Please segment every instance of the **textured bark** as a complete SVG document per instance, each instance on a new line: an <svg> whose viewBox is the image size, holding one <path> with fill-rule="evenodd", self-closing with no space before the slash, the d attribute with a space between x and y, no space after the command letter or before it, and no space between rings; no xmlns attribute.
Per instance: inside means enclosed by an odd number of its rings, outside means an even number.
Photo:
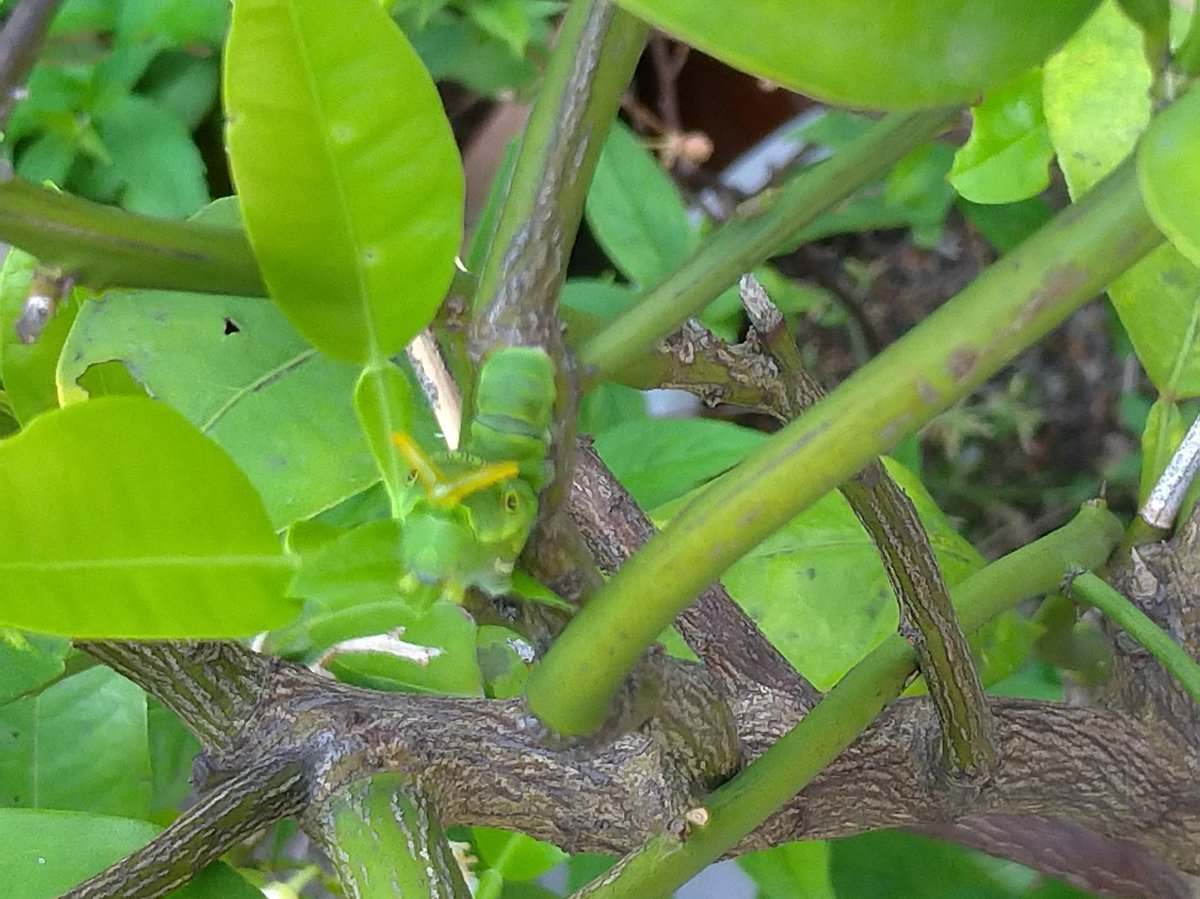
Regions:
<svg viewBox="0 0 1200 899"><path fill-rule="evenodd" d="M625 853L657 829L670 826L715 784L731 776L803 717L813 698L804 682L781 671L755 629L718 598L705 640L708 668L651 652L639 674L645 681L619 735L566 745L549 737L519 702L380 693L349 687L233 643L149 644L87 643L84 648L139 683L179 714L204 742L196 779L219 797L246 787L243 774L251 769L303 772L287 793L318 804L352 781L382 770L413 776L447 824L479 824L516 828L574 851ZM1117 674L1091 707L999 698L989 700L1000 758L985 782L964 783L946 774L936 713L926 698L897 701L811 784L736 849L749 852L797 839L835 838L884 827L922 828L1041 868L1110 895L1186 895L1190 881L1130 847L1130 840L1182 872L1200 875L1200 773L1195 710L1154 661L1117 638ZM1195 651L1200 528L1194 519L1173 543L1143 548L1117 582ZM282 807L263 799L259 812L229 816L219 838L208 819L190 829L215 846L278 817ZM144 851L158 860L174 852L208 858L170 830ZM108 878L111 889L78 895L158 896L152 883ZM748 655L709 652L722 636L714 627L728 627L726 648L744 643ZM1032 833L1014 822L1040 821ZM617 513L618 531L633 519Z"/></svg>

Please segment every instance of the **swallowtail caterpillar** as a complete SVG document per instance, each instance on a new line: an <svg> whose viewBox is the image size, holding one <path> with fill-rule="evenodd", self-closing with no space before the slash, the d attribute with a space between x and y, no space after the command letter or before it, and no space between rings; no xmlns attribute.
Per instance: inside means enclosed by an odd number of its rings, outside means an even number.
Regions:
<svg viewBox="0 0 1200 899"><path fill-rule="evenodd" d="M458 597L471 586L496 596L511 590L513 566L529 535L537 515L537 495L551 475L546 456L555 394L553 361L543 349L530 347L505 347L491 353L481 366L474 396L474 409L463 450L428 454L405 433L392 433L392 440L410 467L408 486L396 510L403 527L401 559L411 587L439 587L442 595Z"/></svg>

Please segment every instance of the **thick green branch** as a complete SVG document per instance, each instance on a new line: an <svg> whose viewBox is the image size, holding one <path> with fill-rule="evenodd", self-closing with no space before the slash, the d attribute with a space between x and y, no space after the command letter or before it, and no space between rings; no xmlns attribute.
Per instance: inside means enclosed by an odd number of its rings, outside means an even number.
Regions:
<svg viewBox="0 0 1200 899"><path fill-rule="evenodd" d="M348 783L323 800L318 810L307 817L306 828L318 838L333 864L345 896L351 899L391 899L398 896L429 897L433 899L469 899L471 894L442 829L431 799L425 795L412 777L394 773L382 773Z"/></svg>
<svg viewBox="0 0 1200 899"><path fill-rule="evenodd" d="M637 304L582 346L579 356L585 365L594 366L601 376L612 377L653 351L659 341L703 308L747 271L777 252L805 226L869 182L887 172L903 156L938 133L957 115L957 110L939 109L891 114L842 149L828 161L796 175L775 193L762 195L747 204L752 210L713 233L679 269L650 291Z"/></svg>
<svg viewBox="0 0 1200 899"><path fill-rule="evenodd" d="M1021 246L983 273L975 282L693 501L598 592L558 639L529 680L527 696L532 709L553 729L570 734L588 733L603 721L608 703L640 655L703 588L752 547L864 465L979 385L1020 351L1040 338L1163 239L1142 206L1132 162L1126 164Z"/></svg>
<svg viewBox="0 0 1200 899"><path fill-rule="evenodd" d="M688 829L668 828L655 835L593 886L575 895L599 899L667 895L732 848L813 779L859 735L902 690L916 669L916 655L907 640L894 634L850 671L798 725L730 782L713 793L697 818L706 824ZM1122 526L1100 503L1086 505L1068 525L990 565L956 587L953 592L961 621L971 631L1028 596L1054 589L1065 572L1076 566L1091 568L1103 563L1122 535Z"/></svg>
<svg viewBox="0 0 1200 899"><path fill-rule="evenodd" d="M114 286L136 288L141 287L265 297L266 291L245 234L237 229L152 218L97 204L38 186L14 175L6 163L0 170L0 239L26 250L45 264L73 276L78 284L95 288Z"/></svg>
<svg viewBox="0 0 1200 899"><path fill-rule="evenodd" d="M644 23L606 0L574 0L569 8L518 154L509 190L479 279L472 330L473 342L481 349L510 344L541 345L552 351L561 344L556 306L590 182L609 128L641 52L647 28Z"/></svg>

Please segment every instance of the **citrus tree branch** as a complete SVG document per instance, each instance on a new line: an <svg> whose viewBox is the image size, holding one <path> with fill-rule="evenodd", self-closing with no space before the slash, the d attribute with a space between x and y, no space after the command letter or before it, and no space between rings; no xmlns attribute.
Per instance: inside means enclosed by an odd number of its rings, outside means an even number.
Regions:
<svg viewBox="0 0 1200 899"><path fill-rule="evenodd" d="M977 280L725 476L713 483L606 583L557 640L528 681L529 706L553 729L568 734L589 733L605 718L608 703L646 647L702 589L753 546L867 463L980 384L1020 351L1044 335L1163 239L1142 206L1132 162L1126 164L1022 245L984 272Z"/></svg>

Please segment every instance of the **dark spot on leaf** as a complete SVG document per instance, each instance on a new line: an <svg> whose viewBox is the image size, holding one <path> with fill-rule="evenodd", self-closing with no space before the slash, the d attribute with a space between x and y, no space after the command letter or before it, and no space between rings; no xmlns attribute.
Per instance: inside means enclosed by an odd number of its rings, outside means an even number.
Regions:
<svg viewBox="0 0 1200 899"><path fill-rule="evenodd" d="M817 572L815 568L810 567L806 569L806 574L809 579L812 580L816 579L817 575Z"/></svg>
<svg viewBox="0 0 1200 899"><path fill-rule="evenodd" d="M223 331L224 335L228 335L240 333L241 329L230 317L224 317L224 329Z"/></svg>

